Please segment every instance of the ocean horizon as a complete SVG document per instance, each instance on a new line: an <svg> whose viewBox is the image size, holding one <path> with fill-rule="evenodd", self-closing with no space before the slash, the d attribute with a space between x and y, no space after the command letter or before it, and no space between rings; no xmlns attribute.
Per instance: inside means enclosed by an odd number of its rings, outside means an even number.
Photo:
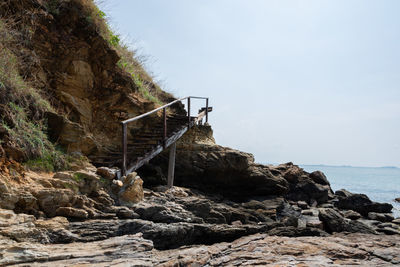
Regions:
<svg viewBox="0 0 400 267"><path fill-rule="evenodd" d="M359 167L343 165L345 166L333 166L320 164L318 165L298 165L307 172L311 172L319 170L323 172L326 176L331 185L332 190L335 191L341 189L345 189L353 193L359 193L367 195L372 200L378 202L384 202L392 204L393 208L392 212L395 217L400 217L400 204L393 199L400 197L400 168L394 166L372 167Z"/></svg>

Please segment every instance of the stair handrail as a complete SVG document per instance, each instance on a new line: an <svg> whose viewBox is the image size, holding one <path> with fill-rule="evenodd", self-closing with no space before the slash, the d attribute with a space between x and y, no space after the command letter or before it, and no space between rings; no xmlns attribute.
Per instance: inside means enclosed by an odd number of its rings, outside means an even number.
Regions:
<svg viewBox="0 0 400 267"><path fill-rule="evenodd" d="M135 121L150 115L160 110L163 110L163 121L164 119L163 128L163 141L165 141L167 133L167 121L166 108L178 102L182 101L187 100L188 118L188 126L189 128L191 118L190 113L190 108L191 98L196 99L202 99L206 100L206 108L205 112L206 122L208 122L208 112L209 106L208 108L209 98L207 97L191 96L188 96L175 100L162 106L145 113L132 118L127 119L123 121L121 121L122 131L122 176L126 176L127 165L126 167L127 159L127 124Z"/></svg>

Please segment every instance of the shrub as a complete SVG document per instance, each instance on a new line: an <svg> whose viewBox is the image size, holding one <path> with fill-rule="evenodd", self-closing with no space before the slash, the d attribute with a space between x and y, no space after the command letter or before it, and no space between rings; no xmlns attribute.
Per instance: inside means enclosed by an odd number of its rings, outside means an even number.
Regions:
<svg viewBox="0 0 400 267"><path fill-rule="evenodd" d="M56 150L54 150L46 151L45 154L39 157L29 160L24 163L24 166L28 169L34 171L41 171L52 172L56 171L65 170L69 168L70 164L70 158L67 154L66 156L62 151L54 149Z"/></svg>
<svg viewBox="0 0 400 267"><path fill-rule="evenodd" d="M116 35L111 33L110 35L109 42L112 46L118 46L120 41L120 39L119 35Z"/></svg>
<svg viewBox="0 0 400 267"><path fill-rule="evenodd" d="M23 152L25 161L24 165L28 168L33 170L52 171L67 168L68 163L66 155L56 148L54 144L49 141L46 132L46 122L44 114L49 111L54 111L47 100L24 79L20 72L25 61L16 54L21 52L20 41L20 37L17 32L12 30L8 23L0 18L0 34L1 32L0 46L0 125L5 131L5 135L1 136L0 135L2 146L18 149Z"/></svg>

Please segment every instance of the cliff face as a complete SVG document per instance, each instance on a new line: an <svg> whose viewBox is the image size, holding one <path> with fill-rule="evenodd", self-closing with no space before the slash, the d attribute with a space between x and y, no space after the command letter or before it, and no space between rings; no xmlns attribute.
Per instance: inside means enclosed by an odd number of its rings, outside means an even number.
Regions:
<svg viewBox="0 0 400 267"><path fill-rule="evenodd" d="M9 31L23 39L7 43L3 38L2 43L17 54L16 59L20 61L19 71L32 86L33 91L39 92L42 98L50 103L50 107L36 117L47 121L47 131L52 142L56 142L64 147L67 152L81 152L85 155L92 155L101 151L106 147L120 146L120 121L138 115L156 107L157 103L169 102L174 99L171 95L160 90L138 62L124 54L129 52L119 43L118 36L112 33L104 21L103 14L91 1L73 0L30 1L26 0L17 1L4 1L1 5L0 18L5 25L10 25ZM25 149L6 141L3 145L17 160L28 156L16 157L12 151ZM142 92L146 89L154 94L157 101L149 101ZM31 120L35 118L35 109L27 113ZM21 104L16 99L17 105ZM127 69L128 64L131 69Z"/></svg>

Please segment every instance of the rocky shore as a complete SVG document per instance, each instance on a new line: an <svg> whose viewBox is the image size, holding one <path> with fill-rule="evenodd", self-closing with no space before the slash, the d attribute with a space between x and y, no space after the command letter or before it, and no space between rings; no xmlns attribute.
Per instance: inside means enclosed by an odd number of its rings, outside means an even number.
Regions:
<svg viewBox="0 0 400 267"><path fill-rule="evenodd" d="M390 204L373 202L365 195L351 193L343 189L333 193L323 172L308 173L291 163L274 166L257 165L250 154L218 146L213 142L211 129L207 126L200 126L180 142L177 163L177 185L169 190L164 184L163 155L141 171L142 178L133 173L121 181L114 180L115 170L100 167L96 168L87 163L76 167L74 171L61 172L51 175L28 172L21 176L2 175L0 182L0 265L17 264L63 266L73 264L93 264L106 266L128 263L133 266L175 265L187 266L191 264L215 266L224 265L264 265L273 264L284 265L302 263L306 265L375 264L400 264L398 243L400 239L400 219L392 217ZM202 135L195 131L203 131Z"/></svg>
<svg viewBox="0 0 400 267"><path fill-rule="evenodd" d="M1 81L0 126L0 265L39 266L239 266L247 265L277 266L364 265L399 265L400 219L392 217L390 204L373 202L366 195L356 194L343 190L333 192L327 178L321 171L310 173L291 163L274 166L257 164L251 154L220 146L215 143L210 125L202 125L191 129L177 144L175 187L166 188L166 176L168 165L168 150L135 172L119 180L115 176L117 170L93 165L87 160L104 157L106 151L120 151L120 121L142 114L176 98L158 87L140 64L119 40L119 35L112 32L105 21L105 14L97 8L93 1L71 0L54 1L32 0L4 1L0 5L0 24L4 37L0 42L1 51L10 64L15 70L2 78L21 75L14 83ZM31 169L48 171L44 173L28 171L20 164L33 159ZM154 118L134 126L145 128L154 125ZM182 106L172 108L175 113L186 114ZM25 92L21 82L26 80L30 89ZM69 169L61 172L49 172L56 169ZM37 98L34 102L24 103L33 97ZM41 102L46 109L36 109ZM25 139L20 145L21 137L26 134ZM61 147L63 151L56 150L56 145ZM47 146L47 154L41 155Z"/></svg>
<svg viewBox="0 0 400 267"><path fill-rule="evenodd" d="M362 234L337 234L326 237L297 237L293 238L273 236L258 234L246 236L229 243L221 243L210 245L198 245L169 250L155 250L152 242L143 238L140 234L109 238L107 240L88 243L79 243L48 245L24 243L15 243L14 247L7 246L2 254L1 263L5 265L12 264L19 266L94 266L229 266L290 266L294 265L305 266L340 266L344 265L381 266L396 265L400 263L400 249L397 245L400 240L399 236L374 236ZM5 247L0 243L1 248Z"/></svg>

